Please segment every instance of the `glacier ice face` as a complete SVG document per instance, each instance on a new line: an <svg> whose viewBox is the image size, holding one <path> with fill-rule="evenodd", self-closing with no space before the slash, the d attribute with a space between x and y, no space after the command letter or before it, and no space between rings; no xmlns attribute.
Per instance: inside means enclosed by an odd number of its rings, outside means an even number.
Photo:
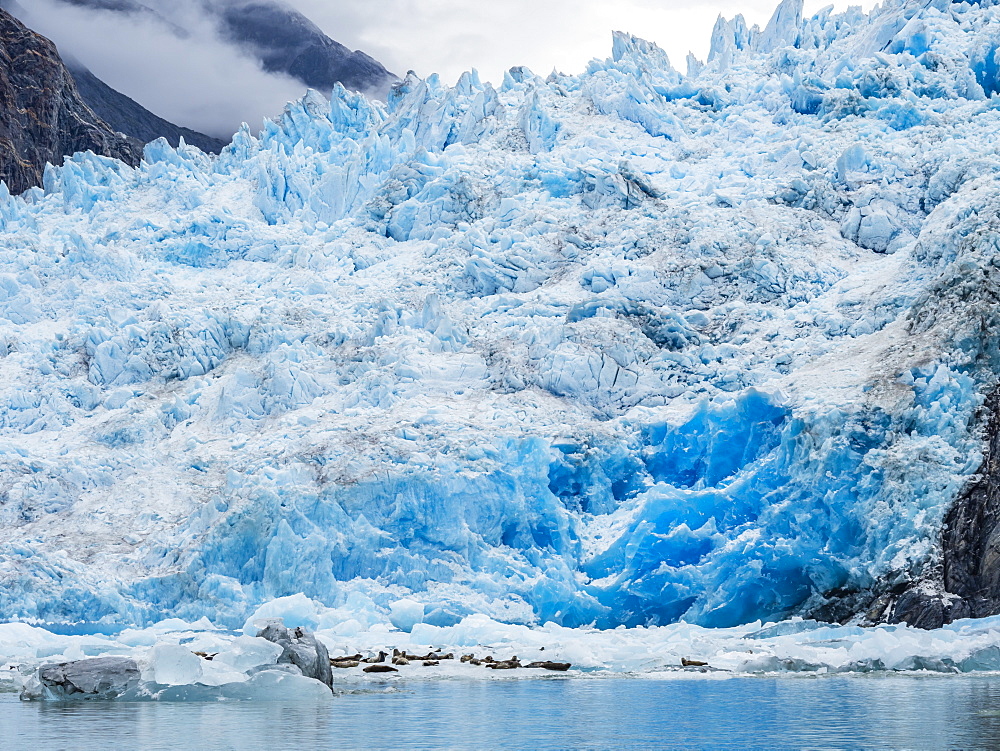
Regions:
<svg viewBox="0 0 1000 751"><path fill-rule="evenodd" d="M681 75L655 45L620 33L611 56L576 77L513 68L497 88L468 73L453 87L409 75L383 105L338 88L330 101L312 92L255 135L244 127L217 159L185 145L150 144L138 169L84 153L47 172L44 188L0 203L0 616L103 629L176 617L240 627L267 602L259 618L306 612L318 628L367 629L391 619L407 629L450 628L473 613L509 623L630 626L678 621L723 626L821 611L842 594L913 579L934 562L941 518L981 463L978 406L995 384L995 283L997 184L995 80L997 6L890 1L866 17L858 9L803 18L800 1L786 0L763 33L738 19L717 24L710 60Z"/></svg>

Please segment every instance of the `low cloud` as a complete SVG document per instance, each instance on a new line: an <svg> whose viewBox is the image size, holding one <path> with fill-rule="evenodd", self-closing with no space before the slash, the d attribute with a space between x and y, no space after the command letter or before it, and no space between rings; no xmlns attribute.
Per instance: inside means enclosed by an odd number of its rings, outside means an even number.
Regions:
<svg viewBox="0 0 1000 751"><path fill-rule="evenodd" d="M741 12L751 24L765 25L778 0L714 0L696 5L684 0L512 0L488 3L446 0L285 0L343 45L366 52L401 77L411 68L423 77L438 72L446 83L453 83L465 71L476 67L484 79L498 82L509 67L524 64L543 76L555 69L568 73L580 73L590 59L610 56L612 30L622 30L656 42L667 51L675 67L683 71L688 50L703 60L707 55L712 26L720 13L730 18ZM140 0L167 19L167 24L148 14L125 15L80 9L54 0L31 0L31 24L94 71L103 80L170 121L227 139L244 120L256 128L264 117L278 115L287 101L300 97L305 87L291 78L264 73L258 63L219 39L200 6L202 0ZM806 0L806 12L816 12L827 0ZM191 34L182 38L168 24L185 27ZM850 0L838 0L835 7L845 9ZM863 7L870 8L875 0L862 0Z"/></svg>
<svg viewBox="0 0 1000 751"><path fill-rule="evenodd" d="M366 51L399 76L412 69L422 76L438 72L446 82L453 82L465 71L476 67L485 80L500 81L505 70L515 65L525 65L544 76L554 69L570 74L582 72L590 59L610 57L612 30L622 30L655 42L667 51L675 67L682 70L689 50L704 60L708 53L712 28L719 13L729 18L741 12L750 24L766 25L779 0L711 0L701 3L679 0L513 0L485 3L462 0L363 0L332 2L325 0L287 0L341 43ZM859 3L870 9L875 0L840 0L834 3L839 10ZM806 0L806 11L811 13L830 3L826 0Z"/></svg>
<svg viewBox="0 0 1000 751"><path fill-rule="evenodd" d="M236 48L219 40L212 25L191 3L180 1L146 2L189 33L182 36L154 16L139 14L128 15L78 8L52 0L32 0L27 21L32 28L53 40L63 53L69 53L109 84L167 120L218 137L229 138L244 121L258 128L265 117L279 114L286 103L303 95L306 87L294 79L264 72L257 61L239 53Z"/></svg>

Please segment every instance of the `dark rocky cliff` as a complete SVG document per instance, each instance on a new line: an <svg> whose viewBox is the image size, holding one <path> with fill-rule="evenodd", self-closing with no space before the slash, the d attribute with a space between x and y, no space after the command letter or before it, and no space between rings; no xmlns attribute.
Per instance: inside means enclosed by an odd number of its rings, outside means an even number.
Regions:
<svg viewBox="0 0 1000 751"><path fill-rule="evenodd" d="M984 407L988 421L984 459L977 481L965 490L948 512L942 532L940 561L922 582L903 590L887 610L888 620L926 628L935 628L961 618L990 616L1000 613L1000 393L994 391Z"/></svg>
<svg viewBox="0 0 1000 751"><path fill-rule="evenodd" d="M862 590L836 590L825 593L822 604L805 613L808 617L827 622L861 622L864 626L885 623L906 623L917 628L933 629L963 618L978 618L1000 614L1000 391L994 391L983 406L981 417L985 430L984 459L975 481L961 493L948 511L942 529L936 559L931 561L920 575L914 578L902 570Z"/></svg>
<svg viewBox="0 0 1000 751"><path fill-rule="evenodd" d="M71 72L80 95L93 112L114 130L127 135L144 144L163 136L176 148L181 138L207 152L218 153L227 142L181 126L176 125L153 113L129 97L108 85L80 62L70 56L63 55L63 61ZM64 0L71 4L126 13L143 11L153 15L161 22L168 23L164 18L130 0ZM22 22L31 21L27 10L15 0L0 0L0 7ZM175 32L186 33L181 29L175 28Z"/></svg>
<svg viewBox="0 0 1000 751"><path fill-rule="evenodd" d="M141 150L137 143L116 132L97 116L81 97L72 75L59 56L52 42L27 28L4 10L0 10L0 177L14 194L40 184L46 162L61 163L64 156L88 150L136 165L141 157Z"/></svg>

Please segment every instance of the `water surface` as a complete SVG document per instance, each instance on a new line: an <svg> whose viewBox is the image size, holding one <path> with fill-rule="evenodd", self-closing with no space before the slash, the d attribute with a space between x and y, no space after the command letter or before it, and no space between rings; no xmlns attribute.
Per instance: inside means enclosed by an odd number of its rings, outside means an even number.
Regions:
<svg viewBox="0 0 1000 751"><path fill-rule="evenodd" d="M326 704L240 703L20 703L13 694L0 694L0 746L7 750L50 748L105 751L196 749L417 749L421 748L586 749L1000 749L1000 676L885 676L647 680L643 679L572 679L485 681L444 680L395 682L392 692L340 695Z"/></svg>

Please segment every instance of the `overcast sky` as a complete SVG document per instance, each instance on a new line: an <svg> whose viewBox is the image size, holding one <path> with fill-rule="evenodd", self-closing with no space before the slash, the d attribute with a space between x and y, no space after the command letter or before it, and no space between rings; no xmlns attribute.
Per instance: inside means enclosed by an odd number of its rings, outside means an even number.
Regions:
<svg viewBox="0 0 1000 751"><path fill-rule="evenodd" d="M712 28L719 13L729 19L741 12L749 23L765 27L779 0L541 0L496 0L492 2L457 0L287 0L340 42L371 54L399 76L412 69L422 76L435 72L451 84L467 69L476 67L484 80L500 81L504 71L514 65L525 65L543 76L556 69L569 74L581 72L590 59L610 56L612 30L622 30L655 42L667 51L675 67L683 71L688 50L703 60L707 56ZM805 0L807 15L832 4L839 10L858 4L870 10L874 0L853 1Z"/></svg>
<svg viewBox="0 0 1000 751"><path fill-rule="evenodd" d="M108 84L131 97L158 115L177 124L224 138L230 137L244 120L258 128L265 117L279 114L286 102L302 95L304 88L298 81L264 73L256 61L238 53L235 48L218 41L213 25L192 14L183 14L184 27L191 32L183 39L158 22L105 12L97 12L69 6L56 0L18 0L29 13L28 24L57 43L62 54L71 54ZM150 7L169 6L174 13L193 0L142 0Z"/></svg>
<svg viewBox="0 0 1000 751"><path fill-rule="evenodd" d="M682 71L688 50L703 60L707 55L712 26L720 13L728 18L742 12L749 23L764 27L778 0L635 0L375 0L288 0L333 38L351 48L364 50L401 77L411 68L423 77L437 71L450 84L465 70L477 67L484 80L499 81L507 68L522 64L545 76L555 68L566 73L581 72L589 59L610 56L612 30L623 30L651 40L666 49L676 67ZM170 121L226 138L244 121L258 128L264 117L277 115L285 102L302 94L303 86L292 80L262 73L254 63L216 40L210 26L184 21L195 32L185 40L169 34L162 25L72 8L55 0L20 0L33 13L32 25L89 67L104 80ZM174 12L188 0L141 0L148 5ZM806 0L806 11L810 14L829 4L820 0ZM837 2L838 10L856 3Z"/></svg>

